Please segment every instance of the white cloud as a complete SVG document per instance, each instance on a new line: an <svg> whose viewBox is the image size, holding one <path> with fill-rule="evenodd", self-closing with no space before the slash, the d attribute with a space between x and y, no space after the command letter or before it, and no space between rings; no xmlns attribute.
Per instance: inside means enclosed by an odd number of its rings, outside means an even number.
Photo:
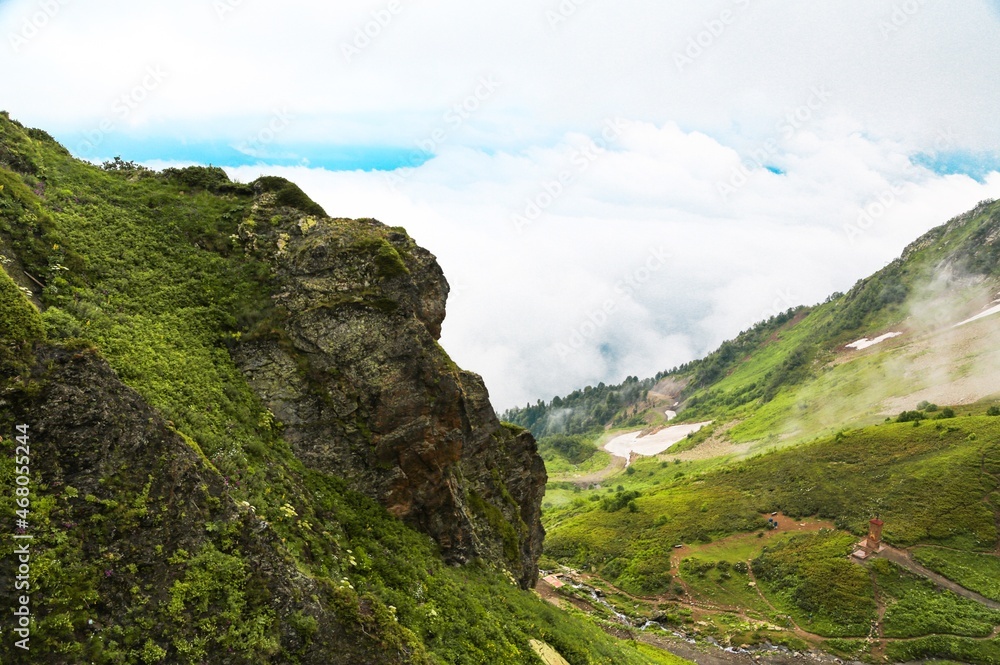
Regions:
<svg viewBox="0 0 1000 665"><path fill-rule="evenodd" d="M334 173L315 169L241 167L231 172L246 181L265 171L294 179L332 213L349 216L373 216L388 224L406 226L416 240L436 253L454 287L442 341L459 363L483 374L499 408L565 393L586 384L652 374L706 352L751 323L795 305L815 303L881 267L919 234L988 197L1000 195L1000 173L981 184L965 176L939 176L909 163L895 142L840 135L840 121L791 141L777 156L787 167L785 176L755 169L746 185L724 202L715 187L739 160L733 151L701 134L630 121L612 148L600 154L535 221L519 230L511 218L523 210L525 196L540 192L586 146L580 135L569 135L553 148L531 150L530 156L449 148L407 177L393 192L382 173Z"/></svg>
<svg viewBox="0 0 1000 665"><path fill-rule="evenodd" d="M253 155L289 155L297 145L426 147L430 139L434 158L388 185L384 174L265 166L232 169L243 180L275 172L297 181L335 216L373 217L403 227L439 257L453 288L443 342L461 364L484 374L499 408L634 374L648 375L701 354L774 309L820 300L885 264L918 234L1000 191L1000 178L942 177L913 164L915 153L999 152L1000 15L994 3L976 0L955 8L932 0L668 3L511 0L491 5L445 0L352 0L327 4L294 0L277 5L256 0L175 0L168 5L108 0L97 5L66 0L11 0L0 5L0 59L5 75L0 104L22 122L73 138L111 117L117 136L236 145L260 133L280 111L293 119ZM149 66L167 74L124 119L115 112L115 102L141 84ZM639 284L619 284L637 275L660 247L672 257ZM615 307L606 324L595 324L609 299ZM625 130L607 129L616 117L629 121ZM518 229L513 217L539 217ZM561 7L577 10L552 24Z"/></svg>
<svg viewBox="0 0 1000 665"><path fill-rule="evenodd" d="M335 143L384 142L408 145L451 105L467 96L481 76L494 75L504 86L462 137L482 144L523 146L551 141L554 132L591 127L609 114L678 125L727 139L763 138L783 112L804 103L812 86L824 86L835 94L834 108L855 118L876 135L892 136L915 147L929 144L940 129L952 127L964 147L1000 149L1000 130L993 121L1000 91L994 84L1000 74L997 13L986 2L969 2L958 12L944 2L917 0L794 3L741 0L703 4L585 3L564 23L552 28L544 13L560 3L516 0L488 7L448 0L418 2L399 0L401 8L351 63L341 51L389 0L358 0L326 4L294 0L278 6L256 0L177 0L166 6L110 0L98 6L66 0L48 0L62 7L21 48L0 48L0 58L7 60L4 102L17 118L58 129L100 119L147 65L161 65L172 77L141 112L147 122L190 139L242 131L284 104L301 120L289 135ZM0 7L0 36L17 35L42 4L41 0L15 0ZM728 8L736 18L681 72L674 60ZM895 31L884 36L879 25L892 24L894 7L912 7ZM236 5L220 19L214 6L221 2Z"/></svg>

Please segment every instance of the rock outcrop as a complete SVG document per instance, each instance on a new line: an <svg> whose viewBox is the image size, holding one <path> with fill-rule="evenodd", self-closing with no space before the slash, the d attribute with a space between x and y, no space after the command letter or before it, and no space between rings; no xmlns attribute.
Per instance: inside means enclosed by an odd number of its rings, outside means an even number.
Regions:
<svg viewBox="0 0 1000 665"><path fill-rule="evenodd" d="M547 474L530 433L498 422L481 377L458 368L438 344L449 286L433 255L416 245L402 229L386 227L377 221L334 219L309 215L282 205L271 192L259 192L251 218L241 226L240 235L247 250L272 263L275 280L275 316L256 334L245 337L233 354L256 394L283 426L283 435L300 459L317 469L349 478L352 487L380 501L392 513L436 539L446 559L459 564L478 557L502 564L524 588L534 585L544 532L540 523L540 506Z"/></svg>
<svg viewBox="0 0 1000 665"><path fill-rule="evenodd" d="M256 625L260 633L275 641L273 646L244 643L230 649L225 661L210 662L260 663L260 650L296 653L300 663L346 665L364 662L425 663L422 657L385 644L386 635L372 636L334 611L342 602L335 589L301 573L282 551L280 539L268 523L230 497L226 483L192 442L174 430L137 393L125 385L97 352L40 346L31 368L0 389L0 429L13 432L15 423L28 422L31 469L45 481L36 491L30 518L33 570L55 564L77 583L71 588L49 588L32 577L31 607L40 614L31 636L33 646L41 640L62 640L68 650L64 654L31 649L31 663L102 662L116 648L141 647L149 635L135 632L135 618L146 611L148 633L162 642L196 643L208 634L220 640L232 623ZM17 562L10 539L0 545L0 575L12 580ZM0 648L2 662L23 662L9 635ZM317 623L306 640L290 618L307 614ZM11 584L0 590L0 599L12 608L18 595ZM79 621L72 603L86 604L90 624ZM156 616L149 608L177 607L180 600L182 607ZM222 605L231 615L219 618L213 613ZM201 585L202 597L194 600L195 579ZM104 573L92 575L95 560ZM52 530L41 527L43 513ZM5 369L0 380L10 378Z"/></svg>
<svg viewBox="0 0 1000 665"><path fill-rule="evenodd" d="M335 665L351 663L530 662L532 639L572 645L595 662L616 651L600 632L514 587L534 583L543 534L538 517L546 473L529 433L497 421L480 377L457 368L438 344L448 286L435 260L400 230L369 220L333 220L295 184L268 176L248 184L231 181L221 168L196 166L155 171L118 158L100 168L74 159L44 131L25 128L0 111L0 474L9 488L0 494L0 512L17 519L0 538L0 580L22 575L22 541L30 541L30 588L0 587L0 604L13 609L30 593L30 620L11 613L1 625L0 661L51 663L291 663ZM31 623L31 654L15 645L11 628Z"/></svg>

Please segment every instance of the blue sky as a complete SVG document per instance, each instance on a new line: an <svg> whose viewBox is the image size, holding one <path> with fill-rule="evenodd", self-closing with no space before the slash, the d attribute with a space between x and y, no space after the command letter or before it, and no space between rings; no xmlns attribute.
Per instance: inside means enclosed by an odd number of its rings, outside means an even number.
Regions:
<svg viewBox="0 0 1000 665"><path fill-rule="evenodd" d="M969 151L948 151L940 153L922 153L914 156L914 163L921 165L940 175L967 175L981 182L985 182L991 174L1000 170L1000 160L995 152L990 151L977 153Z"/></svg>
<svg viewBox="0 0 1000 665"><path fill-rule="evenodd" d="M160 161L207 164L232 167L261 165L294 166L304 165L334 171L389 171L406 167L418 167L431 158L433 154L403 146L320 144L313 143L287 144L258 155L241 148L241 144L221 141L204 141L190 142L162 136L140 137L114 133L92 148L87 133L70 130L54 133L54 137L72 150L76 156L95 162L102 162L115 156L121 156L137 162Z"/></svg>
<svg viewBox="0 0 1000 665"><path fill-rule="evenodd" d="M334 216L374 217L402 227L437 255L453 287L442 342L460 364L483 374L498 408L568 392L584 385L649 375L702 354L762 317L798 304L817 302L881 267L919 234L987 198L1000 196L1000 55L998 3L974 0L955 8L934 0L881 0L671 3L520 0L489 4L439 0L351 0L330 4L291 0L279 6L254 0L183 0L162 4L107 0L97 5L64 0L0 0L0 59L5 71L0 106L28 125L45 128L80 157L97 162L117 155L158 166L186 163L221 164L242 181L273 172L297 181Z"/></svg>

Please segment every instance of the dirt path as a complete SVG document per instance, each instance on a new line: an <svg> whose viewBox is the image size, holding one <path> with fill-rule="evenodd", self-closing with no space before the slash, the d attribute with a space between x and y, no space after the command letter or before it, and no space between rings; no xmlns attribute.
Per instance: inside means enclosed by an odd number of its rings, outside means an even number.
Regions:
<svg viewBox="0 0 1000 665"><path fill-rule="evenodd" d="M620 457L612 456L608 465L604 468L598 471L578 476L568 475L553 476L548 480L558 482L569 482L583 488L587 488L591 485L599 483L620 472L626 467L626 460Z"/></svg>
<svg viewBox="0 0 1000 665"><path fill-rule="evenodd" d="M701 665L802 665L803 661L843 665L834 656L813 650L829 638L802 629L786 612L777 608L762 592L752 566L752 560L748 560L748 577L761 601L776 615L785 617L791 625L785 629L814 647L809 652L763 651L743 652L700 643L696 644L688 639L659 632L642 631L625 625L600 625L606 632L620 639L640 641ZM1000 609L1000 604L962 587L914 562L906 552L886 545L879 555L959 595L994 609ZM689 589L684 600L664 597L646 598L633 596L598 577L607 587L622 596L639 602L674 605L702 613L736 615L746 622L751 620L744 607L733 607L692 599ZM883 657L888 643L910 641L916 638L888 638L884 636L883 619L887 607L872 574L878 609L878 618L868 639L872 642L872 657ZM536 591L542 598L557 606L563 607L569 604L587 613L594 613L598 609L584 599L560 594L544 580L539 580ZM815 530L828 525L820 522L800 523L780 514L778 518L783 530ZM579 583L595 588L591 578L596 577L585 573L575 573L571 576ZM999 626L988 637L968 638L980 641L993 640L1000 636Z"/></svg>
<svg viewBox="0 0 1000 665"><path fill-rule="evenodd" d="M876 638L873 644L871 653L872 657L876 662L880 662L884 660L888 642L885 637L884 630L884 618L887 611L887 605L877 582L877 577L875 571L869 568L869 574L873 590L877 611L877 615L876 622L872 630L875 634L874 636L869 632L869 639Z"/></svg>
<svg viewBox="0 0 1000 665"><path fill-rule="evenodd" d="M825 637L805 631L789 616L774 606L761 590L752 567L752 560L747 560L748 576L754 585L754 589L762 601L773 611L778 615L783 615L791 625L796 636L808 642L817 643L826 639Z"/></svg>
<svg viewBox="0 0 1000 665"><path fill-rule="evenodd" d="M963 597L974 601L992 609L1000 610L1000 603L987 598L977 593L959 585L943 576L928 569L913 560L909 552L883 544L883 549L877 556L887 559L908 570L931 581L936 585Z"/></svg>
<svg viewBox="0 0 1000 665"><path fill-rule="evenodd" d="M756 621L767 625L771 621L752 618L745 607L727 605L695 598L686 582L680 577L675 578L685 589L684 599L668 596L657 596L645 597L633 595L615 586L606 580L593 574L575 572L569 575L573 581L595 589L605 586L616 594L633 601L658 607L665 604L681 607L709 614L724 614L738 616L744 621ZM775 607L761 592L752 568L752 562L748 560L748 576L760 598L775 614L785 616L791 625L791 630L797 637L813 644L821 643L825 638L820 635L808 632L800 627L784 612ZM595 610L594 605L576 597L562 595L544 580L540 578L535 591L544 599L559 607L562 603L569 602L578 609L586 612ZM796 525L802 530L811 530L822 528L820 523ZM595 584L593 580L599 580L601 584ZM790 518L784 518L790 522Z"/></svg>

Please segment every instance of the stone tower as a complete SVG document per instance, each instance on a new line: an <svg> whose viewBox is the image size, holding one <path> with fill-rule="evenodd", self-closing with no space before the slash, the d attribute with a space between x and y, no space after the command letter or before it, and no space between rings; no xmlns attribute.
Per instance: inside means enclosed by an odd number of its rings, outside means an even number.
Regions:
<svg viewBox="0 0 1000 665"><path fill-rule="evenodd" d="M854 557L864 560L871 556L875 555L883 549L881 542L882 531L884 522L877 517L870 520L869 525L869 531L867 537L858 544L853 554Z"/></svg>
<svg viewBox="0 0 1000 665"><path fill-rule="evenodd" d="M871 553L877 553L881 548L881 540L882 530L884 523L877 517L870 520L868 536L865 541L865 549Z"/></svg>
<svg viewBox="0 0 1000 665"><path fill-rule="evenodd" d="M882 546L882 528L883 522L877 517L868 522L868 547L873 551L877 552Z"/></svg>

